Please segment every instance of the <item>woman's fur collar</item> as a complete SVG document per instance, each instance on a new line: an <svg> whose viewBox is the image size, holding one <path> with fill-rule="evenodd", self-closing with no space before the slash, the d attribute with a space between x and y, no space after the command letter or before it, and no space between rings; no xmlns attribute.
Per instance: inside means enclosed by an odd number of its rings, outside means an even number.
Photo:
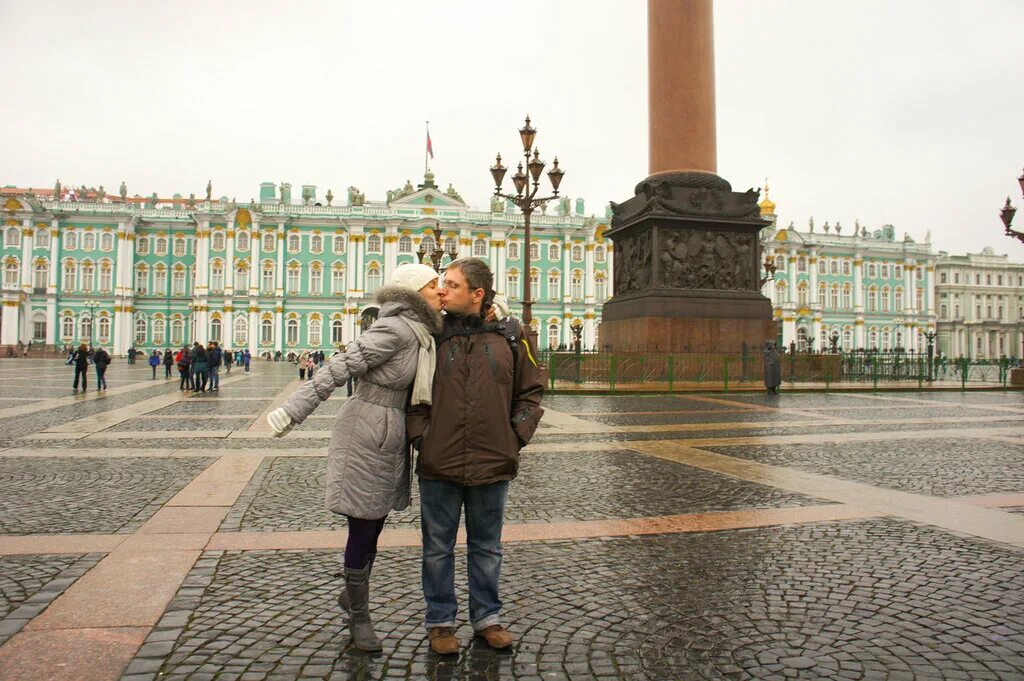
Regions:
<svg viewBox="0 0 1024 681"><path fill-rule="evenodd" d="M419 293L402 286L384 286L376 291L375 298L379 304L394 303L402 305L410 311L415 319L423 323L432 335L438 334L442 329L442 319L440 313L429 306L427 302Z"/></svg>

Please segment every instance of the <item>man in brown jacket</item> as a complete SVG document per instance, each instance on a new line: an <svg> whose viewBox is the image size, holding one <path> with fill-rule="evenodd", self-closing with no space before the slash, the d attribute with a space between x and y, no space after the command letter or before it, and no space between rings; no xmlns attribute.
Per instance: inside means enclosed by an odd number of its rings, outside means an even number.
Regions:
<svg viewBox="0 0 1024 681"><path fill-rule="evenodd" d="M512 637L500 622L501 601L498 592L502 556L501 535L508 485L518 472L519 450L529 442L542 416L543 384L535 357L517 320L488 322L481 315L493 296L493 275L484 261L470 258L453 261L446 270L443 297L446 313L443 331L437 339L437 360L430 405L411 406L407 420L408 437L419 451L416 468L419 479L423 549L423 587L426 604L426 626L433 651L442 654L458 653L460 644L454 635L458 605L454 585L454 550L461 512L465 508L469 577L469 612L474 631L496 649L512 646Z"/></svg>

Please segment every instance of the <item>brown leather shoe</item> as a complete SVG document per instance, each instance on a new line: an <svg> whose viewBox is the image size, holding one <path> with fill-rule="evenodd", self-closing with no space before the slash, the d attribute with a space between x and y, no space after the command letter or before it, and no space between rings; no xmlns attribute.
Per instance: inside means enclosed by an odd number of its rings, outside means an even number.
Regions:
<svg viewBox="0 0 1024 681"><path fill-rule="evenodd" d="M428 633L428 637L431 648L436 654L445 655L457 654L460 649L460 644L454 633L454 629L450 627L432 627Z"/></svg>
<svg viewBox="0 0 1024 681"><path fill-rule="evenodd" d="M489 645L495 649L505 649L513 646L513 639L511 635L505 628L498 624L494 624L474 633L478 636L484 638Z"/></svg>

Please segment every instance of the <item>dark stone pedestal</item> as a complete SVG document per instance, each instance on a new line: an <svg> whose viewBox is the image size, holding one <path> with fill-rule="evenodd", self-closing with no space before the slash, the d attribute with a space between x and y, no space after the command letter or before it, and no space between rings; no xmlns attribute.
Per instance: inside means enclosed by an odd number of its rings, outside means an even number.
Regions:
<svg viewBox="0 0 1024 681"><path fill-rule="evenodd" d="M778 337L770 301L760 293L761 254L759 232L770 223L760 218L757 191L733 192L727 181L707 172L651 176L636 187L636 196L622 204L613 204L613 221L607 236L613 240L615 262L614 297L603 306L600 334L602 346L609 346L613 352L740 352L744 340L753 348Z"/></svg>

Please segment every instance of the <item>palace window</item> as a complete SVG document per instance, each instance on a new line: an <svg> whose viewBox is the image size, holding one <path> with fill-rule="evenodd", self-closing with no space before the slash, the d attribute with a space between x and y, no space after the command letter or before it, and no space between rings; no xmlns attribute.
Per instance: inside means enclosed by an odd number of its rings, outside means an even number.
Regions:
<svg viewBox="0 0 1024 681"><path fill-rule="evenodd" d="M82 239L82 250L87 251L91 251L95 249L95 242L96 244L95 234L92 232L85 232Z"/></svg>
<svg viewBox="0 0 1024 681"><path fill-rule="evenodd" d="M807 273L807 259L801 255L797 260L797 273Z"/></svg>
<svg viewBox="0 0 1024 681"><path fill-rule="evenodd" d="M409 236L403 236L399 238L398 246L398 250L400 254L409 254L413 253L413 249L412 238Z"/></svg>
<svg viewBox="0 0 1024 681"><path fill-rule="evenodd" d="M551 243L548 248L548 260L553 262L557 262L560 257L560 246L556 243Z"/></svg>
<svg viewBox="0 0 1024 681"><path fill-rule="evenodd" d="M64 250L73 251L78 249L78 236L76 231L72 230L67 230L64 235ZM15 227L7 230L7 237L8 239L13 229L16 235L17 231Z"/></svg>
<svg viewBox="0 0 1024 681"><path fill-rule="evenodd" d="M556 270L550 270L548 277L548 296L551 300L556 301L561 297L561 281L560 272Z"/></svg>
<svg viewBox="0 0 1024 681"><path fill-rule="evenodd" d="M74 336L74 319L71 315L63 316L61 328L62 337L65 339L72 339Z"/></svg>
<svg viewBox="0 0 1024 681"><path fill-rule="evenodd" d="M601 245L597 245L594 250L595 256L595 262L600 263L604 263L606 260L606 251L605 247Z"/></svg>
<svg viewBox="0 0 1024 681"><path fill-rule="evenodd" d="M211 292L222 293L224 288L224 272L223 265L218 261L212 265L211 270L210 285L209 287Z"/></svg>
<svg viewBox="0 0 1024 681"><path fill-rule="evenodd" d="M272 263L263 263L260 289L262 294L268 295L274 293L275 285L275 269Z"/></svg>
<svg viewBox="0 0 1024 681"><path fill-rule="evenodd" d="M577 270L572 273L570 285L571 287L571 298L575 301L583 300L583 277L580 271Z"/></svg>
<svg viewBox="0 0 1024 681"><path fill-rule="evenodd" d="M48 229L44 226L36 229L34 239L34 246L37 248L46 248L50 246L50 234Z"/></svg>
<svg viewBox="0 0 1024 681"><path fill-rule="evenodd" d="M331 339L332 345L337 345L343 343L343 323L341 319L332 320L331 327Z"/></svg>
<svg viewBox="0 0 1024 681"><path fill-rule="evenodd" d="M213 233L211 246L212 250L216 251L220 251L224 250L225 246L225 237L223 232L218 231Z"/></svg>
<svg viewBox="0 0 1024 681"><path fill-rule="evenodd" d="M785 257L781 255L777 255L775 259L775 265L777 271L781 272L785 271Z"/></svg>
<svg viewBox="0 0 1024 681"><path fill-rule="evenodd" d="M830 290L829 303L829 307L833 309L839 309L839 288L837 284L832 286Z"/></svg>
<svg viewBox="0 0 1024 681"><path fill-rule="evenodd" d="M112 268L110 262L105 262L100 265L99 282L99 291L106 293L110 293L112 290Z"/></svg>
<svg viewBox="0 0 1024 681"><path fill-rule="evenodd" d="M12 262L5 265L4 276L4 287L14 287L18 286L19 273L20 267L17 263Z"/></svg>
<svg viewBox="0 0 1024 681"><path fill-rule="evenodd" d="M382 241L380 235L372 234L367 237L366 244L367 253L378 254L382 253Z"/></svg>
<svg viewBox="0 0 1024 681"><path fill-rule="evenodd" d="M822 258L818 260L818 272L821 276L827 274L827 269L828 265L826 260Z"/></svg>
<svg viewBox="0 0 1024 681"><path fill-rule="evenodd" d="M102 316L98 319L97 328L98 340L102 343L108 342L110 337L111 321L109 317Z"/></svg>
<svg viewBox="0 0 1024 681"><path fill-rule="evenodd" d="M876 275L876 267L873 263L868 265L868 277L873 279Z"/></svg>
<svg viewBox="0 0 1024 681"><path fill-rule="evenodd" d="M263 252L274 252L276 248L276 235L272 232L267 232L263 234L261 248Z"/></svg>
<svg viewBox="0 0 1024 681"><path fill-rule="evenodd" d="M19 246L20 234L18 227L10 226L5 231L4 245L7 247L15 247Z"/></svg>
<svg viewBox="0 0 1024 681"><path fill-rule="evenodd" d="M903 294L903 288L896 288L894 296L895 300L894 309L897 311L902 311L904 307Z"/></svg>
<svg viewBox="0 0 1024 681"><path fill-rule="evenodd" d="M808 305L808 286L806 282L802 282L797 286L798 298L798 305L802 307Z"/></svg>
<svg viewBox="0 0 1024 681"><path fill-rule="evenodd" d="M478 238L473 243L473 257L487 257L488 253L487 240Z"/></svg>
<svg viewBox="0 0 1024 681"><path fill-rule="evenodd" d="M371 264L368 268L366 274L366 294L372 294L382 285L382 275L379 266L375 264Z"/></svg>
<svg viewBox="0 0 1024 681"><path fill-rule="evenodd" d="M893 277L900 280L903 276L903 270L901 265L895 265L893 269Z"/></svg>
<svg viewBox="0 0 1024 681"><path fill-rule="evenodd" d="M606 278L604 272L599 272L595 274L595 303L600 304L604 302L607 298L607 293Z"/></svg>
<svg viewBox="0 0 1024 681"><path fill-rule="evenodd" d="M520 256L519 251L519 246L518 242L508 242L507 247L507 259L511 261L518 261Z"/></svg>
<svg viewBox="0 0 1024 681"><path fill-rule="evenodd" d="M144 317L136 317L135 326L135 347L146 345L147 331L147 323Z"/></svg>
<svg viewBox="0 0 1024 681"><path fill-rule="evenodd" d="M242 315L238 315L233 322L234 328L234 344L237 346L244 346L247 342L247 328L248 330L247 320Z"/></svg>
<svg viewBox="0 0 1024 681"><path fill-rule="evenodd" d="M851 273L851 268L852 266L850 260L842 260L842 274L848 277Z"/></svg>
<svg viewBox="0 0 1024 681"><path fill-rule="evenodd" d="M181 345L184 340L184 324L182 319L174 319L171 324L171 341L173 345Z"/></svg>
<svg viewBox="0 0 1024 681"><path fill-rule="evenodd" d="M248 290L249 282L248 269L243 266L237 266L234 275L234 289L236 293L243 293Z"/></svg>
<svg viewBox="0 0 1024 681"><path fill-rule="evenodd" d="M139 236L136 240L136 251L137 255L147 255L149 251L149 239L144 236Z"/></svg>
<svg viewBox="0 0 1024 681"><path fill-rule="evenodd" d="M77 268L75 263L73 260L69 260L64 263L63 272L63 277L64 289L68 291L72 291L77 289Z"/></svg>
<svg viewBox="0 0 1024 681"><path fill-rule="evenodd" d="M95 269L92 263L85 261L81 267L81 277L80 290L84 293L89 293L94 290L95 278Z"/></svg>
<svg viewBox="0 0 1024 681"><path fill-rule="evenodd" d="M274 332L272 320L265 318L260 322L260 344L268 344L273 343L274 337Z"/></svg>
<svg viewBox="0 0 1024 681"><path fill-rule="evenodd" d="M829 270L831 275L838 275L839 271L838 266L838 260L832 259L829 264Z"/></svg>
<svg viewBox="0 0 1024 681"><path fill-rule="evenodd" d="M298 294L300 290L300 269L297 265L288 268L287 273L287 290L288 294L293 295Z"/></svg>
<svg viewBox="0 0 1024 681"><path fill-rule="evenodd" d="M540 258L540 253L539 244L535 242L531 242L530 247L530 258L531 262L537 262Z"/></svg>
<svg viewBox="0 0 1024 681"><path fill-rule="evenodd" d="M37 289L44 289L48 287L49 265L45 262L41 262L34 265L33 280L33 287Z"/></svg>
<svg viewBox="0 0 1024 681"><path fill-rule="evenodd" d="M581 245L576 244L571 247L571 260L578 262L583 260L583 249Z"/></svg>
<svg viewBox="0 0 1024 681"><path fill-rule="evenodd" d="M182 237L176 237L174 240L174 255L180 257L186 255L186 240Z"/></svg>
<svg viewBox="0 0 1024 681"><path fill-rule="evenodd" d="M322 253L323 249L323 238L319 235L315 234L310 237L310 249L311 253L317 254Z"/></svg>
<svg viewBox="0 0 1024 681"><path fill-rule="evenodd" d="M209 340L212 341L220 342L222 338L222 323L220 319L216 318L211 320L210 325Z"/></svg>
<svg viewBox="0 0 1024 681"><path fill-rule="evenodd" d="M844 285L842 292L842 305L844 309L852 309L852 291L849 285Z"/></svg>
<svg viewBox="0 0 1024 681"><path fill-rule="evenodd" d="M301 238L299 234L290 234L287 239L287 248L290 253L298 253L300 249Z"/></svg>
<svg viewBox="0 0 1024 681"><path fill-rule="evenodd" d="M547 345L549 349L556 349L560 344L560 330L559 325L556 321L552 320L548 327L548 332Z"/></svg>
<svg viewBox="0 0 1024 681"><path fill-rule="evenodd" d="M100 239L100 247L102 251L108 252L113 250L113 234L110 232L102 232Z"/></svg>
<svg viewBox="0 0 1024 681"><path fill-rule="evenodd" d="M868 312L876 312L878 305L878 294L877 290L873 287L868 290L867 303Z"/></svg>
<svg viewBox="0 0 1024 681"><path fill-rule="evenodd" d="M152 331L153 335L153 342L156 344L164 344L165 338L166 322L161 318L156 318L153 322L153 327Z"/></svg>
<svg viewBox="0 0 1024 681"><path fill-rule="evenodd" d="M294 345L298 343L299 337L299 323L297 319L292 318L287 321L286 328L286 342L290 345Z"/></svg>
<svg viewBox="0 0 1024 681"><path fill-rule="evenodd" d="M520 298L519 285L519 274L515 271L511 271L507 273L506 290L506 294L510 300L517 300Z"/></svg>
<svg viewBox="0 0 1024 681"><path fill-rule="evenodd" d="M236 242L237 250L245 252L249 250L249 244L250 238L248 232L244 230L238 233Z"/></svg>
<svg viewBox="0 0 1024 681"><path fill-rule="evenodd" d="M309 336L309 345L316 347L321 346L321 330L322 328L320 320L314 319L309 322L309 327L308 332Z"/></svg>
<svg viewBox="0 0 1024 681"><path fill-rule="evenodd" d="M343 295L346 290L346 282L345 269L337 267L332 270L332 285L331 292L335 295Z"/></svg>
<svg viewBox="0 0 1024 681"><path fill-rule="evenodd" d="M332 249L334 254L344 254L346 246L345 237L342 235L334 235L332 241Z"/></svg>
<svg viewBox="0 0 1024 681"><path fill-rule="evenodd" d="M787 289L786 285L784 281L780 281L776 283L775 290L776 305L779 306L783 305L786 301L786 295Z"/></svg>
<svg viewBox="0 0 1024 681"><path fill-rule="evenodd" d="M180 269L174 271L172 275L172 295L177 296L183 296L185 293L185 274L184 270Z"/></svg>
<svg viewBox="0 0 1024 681"><path fill-rule="evenodd" d="M155 244L154 251L155 255L162 256L166 256L168 252L168 237L157 237Z"/></svg>
<svg viewBox="0 0 1024 681"><path fill-rule="evenodd" d="M311 266L310 273L309 291L310 295L322 295L323 291L322 288L323 276L322 267L314 265L315 266Z"/></svg>

